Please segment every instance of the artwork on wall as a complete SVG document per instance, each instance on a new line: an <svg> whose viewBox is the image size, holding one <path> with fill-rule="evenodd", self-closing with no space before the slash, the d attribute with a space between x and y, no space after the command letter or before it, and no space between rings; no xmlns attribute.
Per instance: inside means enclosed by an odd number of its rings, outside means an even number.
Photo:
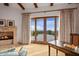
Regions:
<svg viewBox="0 0 79 59"><path fill-rule="evenodd" d="M7 27L11 26L9 27L15 26L15 22L16 21L12 20L0 19L0 26L6 26L4 27L9 26Z"/></svg>
<svg viewBox="0 0 79 59"><path fill-rule="evenodd" d="M15 26L15 21L13 20L7 20L7 26Z"/></svg>
<svg viewBox="0 0 79 59"><path fill-rule="evenodd" d="M6 22L5 19L0 19L0 26L5 26L6 25L5 22Z"/></svg>

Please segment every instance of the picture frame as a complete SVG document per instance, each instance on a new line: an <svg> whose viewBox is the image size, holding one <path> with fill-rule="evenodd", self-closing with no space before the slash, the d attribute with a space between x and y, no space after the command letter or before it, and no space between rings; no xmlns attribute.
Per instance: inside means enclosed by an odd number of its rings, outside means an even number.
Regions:
<svg viewBox="0 0 79 59"><path fill-rule="evenodd" d="M12 27L15 26L15 21L13 20L7 20L7 25L8 27Z"/></svg>
<svg viewBox="0 0 79 59"><path fill-rule="evenodd" d="M0 26L5 26L6 24L6 20L4 19L0 19Z"/></svg>

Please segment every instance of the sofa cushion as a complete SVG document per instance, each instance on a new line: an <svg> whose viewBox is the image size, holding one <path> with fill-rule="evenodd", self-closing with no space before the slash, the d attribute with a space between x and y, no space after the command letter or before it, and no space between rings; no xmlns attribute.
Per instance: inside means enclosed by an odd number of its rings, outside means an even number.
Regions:
<svg viewBox="0 0 79 59"><path fill-rule="evenodd" d="M19 53L19 56L26 56L27 54L27 49L25 47L21 47L21 48L18 53Z"/></svg>
<svg viewBox="0 0 79 59"><path fill-rule="evenodd" d="M0 56L18 56L19 55L18 52L16 52L15 48L11 48L9 49L8 49L0 51Z"/></svg>
<svg viewBox="0 0 79 59"><path fill-rule="evenodd" d="M19 55L18 52L14 51L13 52L9 52L1 53L0 56L18 56Z"/></svg>
<svg viewBox="0 0 79 59"><path fill-rule="evenodd" d="M11 51L15 51L15 48L8 48L10 49L2 50L1 49L0 54L3 53L10 52Z"/></svg>

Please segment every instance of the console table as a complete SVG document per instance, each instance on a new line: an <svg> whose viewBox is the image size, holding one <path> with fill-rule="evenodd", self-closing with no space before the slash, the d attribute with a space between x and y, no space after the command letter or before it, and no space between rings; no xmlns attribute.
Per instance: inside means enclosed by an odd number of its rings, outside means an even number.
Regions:
<svg viewBox="0 0 79 59"><path fill-rule="evenodd" d="M68 48L64 46L64 42L62 42L58 40L53 40L55 41L48 42L48 47L49 47L48 51L49 49L48 53L49 53L48 55L50 56L50 51L51 49L50 50L51 47L56 49L56 56L58 56L58 50L64 53L65 53L66 56L79 56L79 51L76 51L73 49Z"/></svg>

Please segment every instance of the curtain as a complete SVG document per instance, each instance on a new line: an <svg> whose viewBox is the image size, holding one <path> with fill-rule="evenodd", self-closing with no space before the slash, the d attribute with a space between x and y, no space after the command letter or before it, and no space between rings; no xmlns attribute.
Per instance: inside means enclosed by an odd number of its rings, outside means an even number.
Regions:
<svg viewBox="0 0 79 59"><path fill-rule="evenodd" d="M74 25L74 10L72 9L68 10L61 10L60 15L60 40L64 42L70 43L70 34L74 32L75 31L74 28L75 28Z"/></svg>
<svg viewBox="0 0 79 59"><path fill-rule="evenodd" d="M23 13L22 16L22 38L20 43L24 44L28 44L30 40L30 33L29 35L30 30L29 29L30 25L29 18L30 20L30 15L26 13Z"/></svg>

